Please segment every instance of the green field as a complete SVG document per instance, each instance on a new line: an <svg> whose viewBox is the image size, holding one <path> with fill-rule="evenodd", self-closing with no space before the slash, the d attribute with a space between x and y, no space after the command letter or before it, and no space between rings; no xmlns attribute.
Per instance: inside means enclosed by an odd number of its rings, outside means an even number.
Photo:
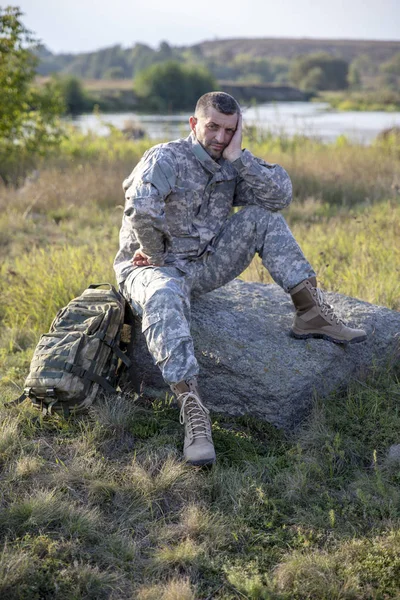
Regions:
<svg viewBox="0 0 400 600"><path fill-rule="evenodd" d="M400 596L400 466L387 460L389 446L400 443L400 374L395 366L350 383L346 392L323 400L316 397L310 416L300 430L288 435L252 418L226 418L213 414L213 434L219 461L210 471L187 467L181 460L183 433L170 398L154 402L142 397L101 398L88 415L71 421L55 418L43 420L29 405L5 409L2 403L19 396L39 334L47 330L57 310L92 282L113 280L112 263L117 247L123 204L122 182L151 142L128 142L115 130L108 139L72 133L53 156L18 188L0 187L0 249L3 260L0 267L0 393L1 397L0 454L0 535L3 543L0 564L0 597L10 600L75 599L203 600L264 599L384 600ZM324 287L400 311L400 148L395 136L367 147L352 145L342 138L330 146L301 138L260 138L255 131L244 145L270 162L278 162L288 169L294 184L294 202L285 215ZM254 281L271 281L256 259L241 277Z"/></svg>

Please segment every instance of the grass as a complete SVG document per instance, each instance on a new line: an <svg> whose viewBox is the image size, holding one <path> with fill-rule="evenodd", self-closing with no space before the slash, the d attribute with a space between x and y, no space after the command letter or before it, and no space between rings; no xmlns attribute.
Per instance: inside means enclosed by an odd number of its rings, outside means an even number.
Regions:
<svg viewBox="0 0 400 600"><path fill-rule="evenodd" d="M125 91L133 90L133 84L132 79L84 79L84 88L89 91L100 91L107 90L111 91L118 90L127 90ZM36 83L40 86L44 85L46 82L50 81L51 77L39 76L36 79Z"/></svg>
<svg viewBox="0 0 400 600"><path fill-rule="evenodd" d="M213 414L213 432L219 463L210 471L187 467L181 460L182 434L177 412L169 400L139 402L136 396L103 397L80 419L43 418L27 404L6 409L2 403L15 398L24 381L38 336L47 329L57 310L91 282L113 280L111 266L116 247L123 200L120 183L137 161L144 146L125 142L113 132L108 144L91 136L67 139L60 154L20 188L0 188L0 245L4 260L0 268L0 373L0 536L3 544L0 559L0 596L12 600L137 599L141 600L270 599L397 599L400 585L400 522L399 461L388 459L389 448L399 443L400 419L400 374L395 367L371 374L367 380L350 383L347 392L321 400L316 398L309 418L297 432L289 435L251 417L231 418ZM300 139L254 137L246 145L269 161L281 161L293 177L297 199L285 215L325 287L399 310L399 250L400 217L398 199L400 176L397 141L386 141L367 148L349 145L345 140L331 146ZM256 259L242 277L267 281Z"/></svg>
<svg viewBox="0 0 400 600"><path fill-rule="evenodd" d="M398 91L387 89L380 90L366 90L341 92L320 92L316 100L322 100L327 102L334 108L341 111L374 111L397 112L400 110L400 95Z"/></svg>
<svg viewBox="0 0 400 600"><path fill-rule="evenodd" d="M310 207L303 205L304 214L297 214L297 208L288 211L287 217L293 232L304 252L316 271L319 281L324 288L342 293L397 310L400 310L400 248L398 242L400 238L400 206L397 201L383 202L367 207L356 207L351 210L339 211L332 217L322 215L319 219L315 216L319 207L312 200ZM261 260L257 258L242 276L245 280L253 281L258 279L267 283L273 281L261 264ZM309 214L314 214L315 221L310 225Z"/></svg>
<svg viewBox="0 0 400 600"><path fill-rule="evenodd" d="M214 437L222 459L211 472L190 468L179 461L181 438L178 417L168 403L153 407L171 435L169 447L157 447L156 434L145 438L133 437L133 448L123 450L126 434L134 429L131 416L136 409L135 425L146 422L150 409L143 409L128 398L120 398L113 409L114 421L125 422L126 429L104 426L111 399L104 399L93 408L91 416L68 422L50 421L32 424L30 408L2 411L15 423L13 452L1 454L3 471L0 533L6 541L0 567L13 573L0 583L0 589L6 598L55 597L59 598L102 597L183 597L205 598L214 593L217 598L396 598L400 574L398 558L400 504L398 465L386 461L387 446L398 441L399 417L397 402L400 385L394 373L384 373L371 378L360 388L355 383L346 396L330 397L324 402L317 401L308 422L294 435L288 436L250 418L232 419L214 416L214 428L226 433ZM253 447L250 458L241 442L245 437ZM223 450L234 446L240 449L238 458ZM114 444L110 453L109 440Z"/></svg>

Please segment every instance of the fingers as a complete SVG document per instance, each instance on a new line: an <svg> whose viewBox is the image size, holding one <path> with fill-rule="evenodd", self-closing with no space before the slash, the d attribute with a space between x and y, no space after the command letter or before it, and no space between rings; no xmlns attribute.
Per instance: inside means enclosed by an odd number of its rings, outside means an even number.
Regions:
<svg viewBox="0 0 400 600"><path fill-rule="evenodd" d="M231 141L231 144L236 145L241 145L242 137L242 115L243 114L239 113L238 118L238 120L235 133Z"/></svg>
<svg viewBox="0 0 400 600"><path fill-rule="evenodd" d="M239 113L238 117L238 121L236 130L236 134L238 131L240 135L242 131L243 118L242 113Z"/></svg>
<svg viewBox="0 0 400 600"><path fill-rule="evenodd" d="M158 264L150 261L147 256L137 251L133 257L131 263L135 266L159 266Z"/></svg>
<svg viewBox="0 0 400 600"><path fill-rule="evenodd" d="M132 264L135 266L150 266L151 264L148 259L148 257L139 250L137 250L134 254L133 258L132 259Z"/></svg>
<svg viewBox="0 0 400 600"><path fill-rule="evenodd" d="M151 264L146 257L139 256L132 258L132 264L136 266L147 266L151 265Z"/></svg>

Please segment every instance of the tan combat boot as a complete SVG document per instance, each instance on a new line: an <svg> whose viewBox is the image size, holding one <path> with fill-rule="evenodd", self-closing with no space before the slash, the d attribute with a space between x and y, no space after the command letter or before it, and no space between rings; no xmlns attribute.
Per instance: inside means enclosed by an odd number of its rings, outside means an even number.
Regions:
<svg viewBox="0 0 400 600"><path fill-rule="evenodd" d="M306 339L312 337L325 339L336 343L345 344L361 342L367 338L365 330L353 329L345 325L342 320L335 315L333 307L327 303L322 292L317 286L316 278L312 277L301 282L297 286L290 290L292 300L296 309L296 313L291 332L294 337L300 339Z"/></svg>
<svg viewBox="0 0 400 600"><path fill-rule="evenodd" d="M214 464L216 456L211 433L211 424L208 410L201 401L197 387L197 382L195 378L190 380L179 382L170 386L172 390L177 397L177 401L180 408L180 422L185 426L184 454L185 460L189 463L197 466Z"/></svg>

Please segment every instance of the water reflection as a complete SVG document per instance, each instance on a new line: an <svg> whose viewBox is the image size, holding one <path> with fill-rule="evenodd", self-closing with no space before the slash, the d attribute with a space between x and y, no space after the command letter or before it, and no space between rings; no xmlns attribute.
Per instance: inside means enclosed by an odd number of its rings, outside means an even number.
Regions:
<svg viewBox="0 0 400 600"><path fill-rule="evenodd" d="M327 103L298 102L289 103L279 102L250 107L244 110L244 124L253 125L276 134L290 135L299 134L318 138L324 141L332 141L345 134L350 140L368 144L380 131L395 126L400 127L400 112L339 112L332 110ZM84 131L92 130L101 135L107 135L108 129L105 123L110 123L121 130L127 120L134 120L144 128L149 138L153 140L168 140L187 136L190 131L188 123L190 113L175 115L147 115L131 113L120 113L116 114L105 114L100 117L90 114L77 117L71 121Z"/></svg>

